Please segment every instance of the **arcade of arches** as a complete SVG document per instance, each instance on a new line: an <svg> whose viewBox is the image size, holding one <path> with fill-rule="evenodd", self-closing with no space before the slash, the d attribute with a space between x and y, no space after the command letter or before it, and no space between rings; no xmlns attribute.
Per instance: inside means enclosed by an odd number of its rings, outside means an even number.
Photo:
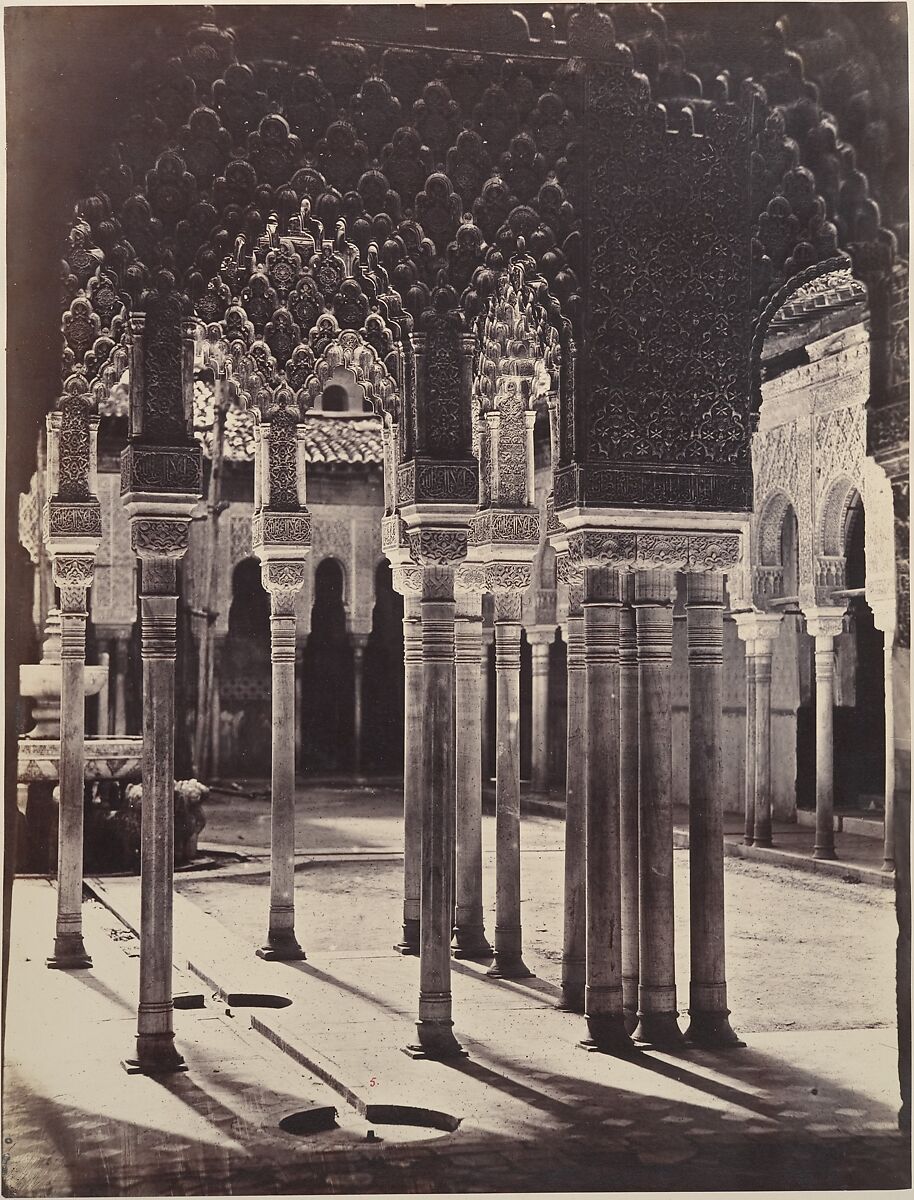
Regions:
<svg viewBox="0 0 914 1200"><path fill-rule="evenodd" d="M420 958L416 1053L456 1056L450 956L492 956L494 978L524 977L519 874L521 781L566 800L563 1001L597 1049L628 1055L634 1040L666 1048L739 1046L727 1005L723 892L723 816L744 813L746 842L771 846L773 822L815 822L817 859L840 857L835 814L865 811L883 822L885 868L905 887L908 784L907 178L896 111L874 64L855 104L823 5L781 20L764 4L724 35L715 6L687 5L486 8L469 45L456 10L367 7L345 31L329 8L307 35L279 8L262 27L235 8L163 33L139 68L145 101L93 155L91 181L77 197L63 253L63 370L20 501L18 536L34 568L33 626L61 677L59 735L20 740L20 801L25 811L48 759L59 782L58 915L51 966L89 966L81 925L84 778L95 740L110 741L143 778L142 944L136 1063L147 1072L178 1068L171 999L172 781L185 775L271 777L272 875L262 957L301 958L294 916L294 793L298 774L404 775L403 951ZM689 806L692 922L688 1031L679 1027L672 935L673 806ZM495 776L497 910L494 928L483 928L480 837L483 780ZM835 34L850 59L862 34L848 17Z"/></svg>

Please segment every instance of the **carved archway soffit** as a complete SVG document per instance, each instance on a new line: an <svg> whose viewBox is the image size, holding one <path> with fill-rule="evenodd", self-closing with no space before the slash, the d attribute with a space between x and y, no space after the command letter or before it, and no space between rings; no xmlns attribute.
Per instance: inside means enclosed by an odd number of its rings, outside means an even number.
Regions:
<svg viewBox="0 0 914 1200"><path fill-rule="evenodd" d="M92 382L110 365L109 390L120 378L113 363L123 320L159 269L170 270L205 324L222 320L243 289L236 274L264 237L279 257L253 281L243 309L278 363L297 326L304 336L313 323L302 316L316 298L311 291L292 297L282 239L292 235L315 247L338 238L341 219L361 264L348 260L349 275L375 279L376 295L398 298L405 318L418 319L442 279L459 294L470 319L479 313L480 298L470 284L492 246L509 256L520 237L570 319L579 313L581 55L614 54L616 32L605 16L598 30L563 11L532 34L524 17L506 10L493 13L492 53L435 48L435 39L459 47L462 32L442 17L440 34L426 29L421 13L398 13L403 45L383 46L387 32L367 10L359 15L365 44L340 36L339 17L328 15L307 39L277 9L267 30L241 15L233 29L188 24L183 46L157 45L138 69L143 109L127 115L121 134L100 163L94 192L82 200L64 252L62 325L65 375L80 366ZM798 54L787 49L784 29L755 13L758 62L706 64L707 46L678 14L646 7L614 12L630 66L665 109L670 128L699 131L733 95L754 96L753 210L758 216L753 289L760 313L791 276L849 249L857 275L869 281L890 268L895 244L853 151L834 131L861 123L826 112ZM866 158L877 189L891 177L872 148ZM882 115L871 110L861 145L886 145L886 138L866 140ZM834 88L835 104L853 103L852 89ZM837 35L849 59L857 53L845 29ZM703 63L701 79L686 66L692 50Z"/></svg>

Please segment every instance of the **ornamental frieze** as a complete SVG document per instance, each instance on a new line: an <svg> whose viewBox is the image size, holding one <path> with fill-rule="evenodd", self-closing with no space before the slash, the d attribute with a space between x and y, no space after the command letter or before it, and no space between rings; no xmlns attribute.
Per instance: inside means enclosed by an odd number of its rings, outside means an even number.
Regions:
<svg viewBox="0 0 914 1200"><path fill-rule="evenodd" d="M420 462L416 464L414 502L434 501L476 503L478 499L479 488L478 475L475 464L455 463L428 463ZM401 503L407 502L401 493L400 498Z"/></svg>
<svg viewBox="0 0 914 1200"><path fill-rule="evenodd" d="M202 489L203 475L202 451L198 446L178 447L157 447L130 443L121 455L121 493L133 492L200 493Z"/></svg>
<svg viewBox="0 0 914 1200"><path fill-rule="evenodd" d="M101 507L98 500L64 503L51 500L46 504L46 532L49 539L65 538L69 537L102 539Z"/></svg>
<svg viewBox="0 0 914 1200"><path fill-rule="evenodd" d="M568 575L570 568L615 566L635 570L666 568L673 570L725 571L739 564L742 553L742 537L736 533L683 533L660 531L596 531L571 532L568 537L568 555L557 558L558 577L566 582L573 582Z"/></svg>
<svg viewBox="0 0 914 1200"><path fill-rule="evenodd" d="M310 549L312 538L312 524L310 514L306 512L296 513L278 513L266 512L253 515L251 526L252 548L267 546L284 546L305 550Z"/></svg>
<svg viewBox="0 0 914 1200"><path fill-rule="evenodd" d="M453 565L461 561L466 557L467 541L466 529L425 529L411 530L408 535L409 541L410 555L414 562L422 566L443 565Z"/></svg>

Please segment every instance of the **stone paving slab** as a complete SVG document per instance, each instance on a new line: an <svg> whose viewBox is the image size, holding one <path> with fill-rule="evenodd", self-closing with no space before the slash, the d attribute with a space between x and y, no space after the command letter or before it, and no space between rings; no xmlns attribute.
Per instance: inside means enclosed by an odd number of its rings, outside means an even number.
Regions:
<svg viewBox="0 0 914 1200"><path fill-rule="evenodd" d="M418 984L418 960L375 950L313 953L305 963L263 963L228 930L188 901L176 897L175 954L214 989L274 992L294 1000L288 1009L257 1011L253 1024L265 1037L367 1114L386 1104L427 1105L461 1119L459 1141L472 1137L489 1147L505 1142L543 1149L556 1165L548 1146L565 1145L577 1135L602 1158L618 1155L628 1171L664 1172L668 1189L671 1166L694 1174L702 1188L721 1177L738 1181L787 1178L794 1158L812 1172L809 1183L794 1180L789 1186L899 1186L907 1177L907 1149L896 1129L897 1087L894 1034L886 1029L754 1034L748 1050L717 1054L692 1050L675 1056L648 1052L632 1063L586 1053L576 1045L584 1030L582 1018L556 1011L554 991L542 981L493 981L479 963L454 963L455 1030L470 1056L448 1065L409 1059L401 1049L415 1037L413 1023ZM139 903L138 880L117 879L96 885L112 907L134 922ZM574 1156L574 1168L586 1182L592 1172ZM552 1177L568 1179L569 1166L555 1165ZM500 1182L490 1190L525 1190ZM457 1140L448 1140L448 1155L457 1148Z"/></svg>

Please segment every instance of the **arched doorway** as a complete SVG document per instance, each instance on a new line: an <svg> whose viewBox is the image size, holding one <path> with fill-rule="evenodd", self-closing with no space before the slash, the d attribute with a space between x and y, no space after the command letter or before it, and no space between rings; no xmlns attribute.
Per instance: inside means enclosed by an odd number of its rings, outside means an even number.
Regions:
<svg viewBox="0 0 914 1200"><path fill-rule="evenodd" d="M315 570L310 635L303 655L302 738L302 769L309 772L344 771L352 767L354 699L354 678L352 649L348 638L344 594L344 573L341 565L335 558L325 558Z"/></svg>
<svg viewBox="0 0 914 1200"><path fill-rule="evenodd" d="M260 562L248 557L236 565L232 578L232 598L228 618L228 629L219 666L221 714L221 761L224 774L260 778L269 776L271 768L271 692L269 597L262 586Z"/></svg>
<svg viewBox="0 0 914 1200"><path fill-rule="evenodd" d="M393 590L391 568L384 559L377 566L375 572L375 602L372 621L372 630L365 648L362 688L362 765L364 771L388 774L399 772L403 765L403 598Z"/></svg>

